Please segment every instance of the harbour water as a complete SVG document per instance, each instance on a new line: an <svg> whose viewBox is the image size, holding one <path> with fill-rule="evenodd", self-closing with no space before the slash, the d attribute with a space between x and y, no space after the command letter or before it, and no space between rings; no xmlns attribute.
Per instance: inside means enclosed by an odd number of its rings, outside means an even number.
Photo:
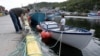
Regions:
<svg viewBox="0 0 100 56"><path fill-rule="evenodd" d="M94 42L99 40L92 39L88 45L87 47L82 50L83 56L100 56L100 44L99 46L100 42L100 40L98 43Z"/></svg>
<svg viewBox="0 0 100 56"><path fill-rule="evenodd" d="M56 45L55 44L58 41L51 38L51 39L49 39L48 41L45 42L46 45L49 46L51 50L53 50L55 54L59 56L59 54L60 54L60 56L83 56L81 51L75 48L65 44L67 44L61 43L61 50L60 50L60 42L57 43ZM54 45L55 45L55 46ZM53 46L53 47L52 47ZM59 53L60 52L60 53Z"/></svg>

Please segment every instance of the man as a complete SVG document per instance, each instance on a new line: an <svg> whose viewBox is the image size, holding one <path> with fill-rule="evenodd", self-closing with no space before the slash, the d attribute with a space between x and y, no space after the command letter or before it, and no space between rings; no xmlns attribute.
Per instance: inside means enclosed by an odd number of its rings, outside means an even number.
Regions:
<svg viewBox="0 0 100 56"><path fill-rule="evenodd" d="M66 21L64 17L64 16L63 14L60 22L61 27L60 25L60 31L64 31L64 28Z"/></svg>
<svg viewBox="0 0 100 56"><path fill-rule="evenodd" d="M11 17L13 23L16 31L16 33L20 33L20 32L22 29L20 22L20 20L18 18L20 17L22 21L23 24L24 19L23 21L23 17L26 11L24 9L20 8L14 8L10 10L9 13Z"/></svg>

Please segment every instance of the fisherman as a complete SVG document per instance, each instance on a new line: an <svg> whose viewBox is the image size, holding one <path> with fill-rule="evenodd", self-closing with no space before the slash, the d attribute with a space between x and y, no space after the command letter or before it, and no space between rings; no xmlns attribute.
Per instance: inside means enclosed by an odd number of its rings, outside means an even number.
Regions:
<svg viewBox="0 0 100 56"><path fill-rule="evenodd" d="M24 24L24 20L23 17L25 14L26 13L30 12L29 11L29 9L18 8L14 8L10 10L9 13L13 23L16 31L16 33L20 33L22 31L22 27L20 23L19 17L20 17L23 24Z"/></svg>
<svg viewBox="0 0 100 56"><path fill-rule="evenodd" d="M62 17L60 23L60 31L64 31L66 21L64 17L64 15L60 16Z"/></svg>

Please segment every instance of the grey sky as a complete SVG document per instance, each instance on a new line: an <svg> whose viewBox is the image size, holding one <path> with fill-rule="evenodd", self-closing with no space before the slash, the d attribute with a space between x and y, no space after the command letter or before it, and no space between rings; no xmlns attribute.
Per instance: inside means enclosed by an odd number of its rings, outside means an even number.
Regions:
<svg viewBox="0 0 100 56"><path fill-rule="evenodd" d="M9 10L10 9L16 7L26 6L26 5L39 2L58 2L67 1L65 0L0 0L0 5L4 6L5 8Z"/></svg>

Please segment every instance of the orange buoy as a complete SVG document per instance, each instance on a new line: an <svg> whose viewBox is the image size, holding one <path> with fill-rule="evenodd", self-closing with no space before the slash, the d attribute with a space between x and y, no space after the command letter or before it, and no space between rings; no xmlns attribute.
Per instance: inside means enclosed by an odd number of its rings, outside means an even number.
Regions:
<svg viewBox="0 0 100 56"><path fill-rule="evenodd" d="M50 38L51 36L50 32L42 31L41 33L41 37L45 39L46 38Z"/></svg>

